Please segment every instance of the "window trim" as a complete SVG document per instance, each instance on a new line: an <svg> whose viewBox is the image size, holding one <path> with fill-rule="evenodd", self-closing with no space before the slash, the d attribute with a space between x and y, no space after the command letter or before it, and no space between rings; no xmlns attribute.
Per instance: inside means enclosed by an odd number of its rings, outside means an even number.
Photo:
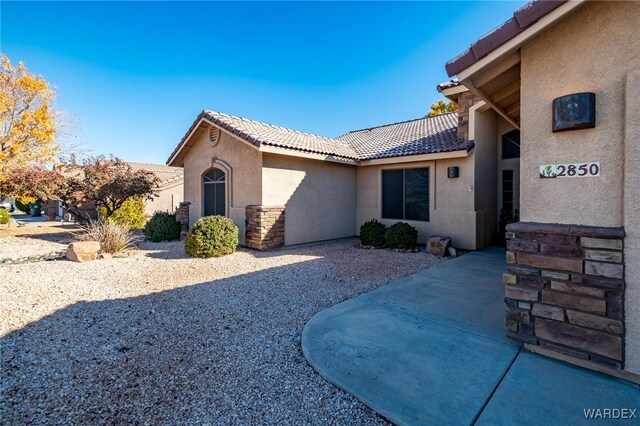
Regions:
<svg viewBox="0 0 640 426"><path fill-rule="evenodd" d="M225 174L225 217L230 217L231 208L233 208L233 170L231 166L224 161L214 157L211 162L211 165L200 174L200 209L199 217L205 217L205 187L204 178L207 173L214 169L218 169Z"/></svg>
<svg viewBox="0 0 640 426"><path fill-rule="evenodd" d="M380 218L384 220L391 220L426 223L430 222L431 216L431 183L432 179L431 172L431 165L425 166L403 167L385 168L380 170ZM406 170L416 170L419 169L427 169L427 220L410 219L406 219ZM398 171L398 170L402 171L402 218L388 218L384 216L384 172L391 171Z"/></svg>

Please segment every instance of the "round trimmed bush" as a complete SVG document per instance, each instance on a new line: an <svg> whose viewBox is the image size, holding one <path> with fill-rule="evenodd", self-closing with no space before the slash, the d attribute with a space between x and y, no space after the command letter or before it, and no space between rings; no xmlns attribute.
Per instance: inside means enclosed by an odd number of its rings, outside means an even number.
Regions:
<svg viewBox="0 0 640 426"><path fill-rule="evenodd" d="M171 241L179 239L182 231L182 225L176 218L175 214L164 212L159 212L158 210L146 224L144 228L144 235L150 240L154 242Z"/></svg>
<svg viewBox="0 0 640 426"><path fill-rule="evenodd" d="M231 220L223 216L216 215L203 217L198 220L188 232L185 241L185 250L187 254L196 257L217 257L227 255L235 252L238 244L238 236L239 230L236 224Z"/></svg>
<svg viewBox="0 0 640 426"><path fill-rule="evenodd" d="M386 247L393 249L410 250L415 249L417 243L418 231L412 226L403 222L398 222L388 228L386 235Z"/></svg>
<svg viewBox="0 0 640 426"><path fill-rule="evenodd" d="M385 236L387 229L385 225L375 219L365 222L360 228L360 238L362 246L372 246L378 248L384 247L385 243Z"/></svg>

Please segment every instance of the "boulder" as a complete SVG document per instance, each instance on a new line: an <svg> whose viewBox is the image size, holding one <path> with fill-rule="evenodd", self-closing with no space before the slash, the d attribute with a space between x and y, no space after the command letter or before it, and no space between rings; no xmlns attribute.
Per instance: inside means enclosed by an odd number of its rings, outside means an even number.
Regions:
<svg viewBox="0 0 640 426"><path fill-rule="evenodd" d="M82 262L89 261L97 259L100 248L100 242L96 241L82 241L80 242L74 242L70 244L67 249L66 256L69 260L78 262Z"/></svg>
<svg viewBox="0 0 640 426"><path fill-rule="evenodd" d="M451 245L451 238L447 237L439 236L432 236L428 238L426 249L427 253L440 257L444 257L447 253L448 249Z"/></svg>

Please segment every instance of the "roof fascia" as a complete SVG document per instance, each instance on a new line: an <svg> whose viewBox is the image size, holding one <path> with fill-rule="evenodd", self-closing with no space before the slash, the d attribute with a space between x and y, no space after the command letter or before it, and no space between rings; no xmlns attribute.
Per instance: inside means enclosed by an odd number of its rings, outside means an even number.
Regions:
<svg viewBox="0 0 640 426"><path fill-rule="evenodd" d="M314 153L279 147L270 145L262 144L259 149L259 151L266 153L282 155L286 156L332 162L350 165L358 165L359 161L354 159L350 159L338 157L330 155Z"/></svg>
<svg viewBox="0 0 640 426"><path fill-rule="evenodd" d="M451 99L452 96L468 91L469 89L462 84L458 84L460 85L441 90L440 93L444 96L450 99Z"/></svg>
<svg viewBox="0 0 640 426"><path fill-rule="evenodd" d="M359 166L370 166L391 164L410 163L415 162L430 161L444 159L461 158L468 157L473 150L469 151L465 150L453 151L436 153L412 155L367 160L365 160L360 162Z"/></svg>
<svg viewBox="0 0 640 426"><path fill-rule="evenodd" d="M569 0L538 20L538 21L509 41L498 47L483 58L479 60L469 67L461 72L457 73L457 79L467 85L465 81L472 77L478 72L484 69L503 57L516 50L523 44L540 33L577 8L588 0Z"/></svg>

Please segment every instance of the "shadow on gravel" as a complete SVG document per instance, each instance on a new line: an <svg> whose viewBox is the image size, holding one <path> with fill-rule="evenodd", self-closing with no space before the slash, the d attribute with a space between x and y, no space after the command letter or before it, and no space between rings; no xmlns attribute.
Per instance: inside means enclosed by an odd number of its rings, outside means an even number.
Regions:
<svg viewBox="0 0 640 426"><path fill-rule="evenodd" d="M64 230L65 231L53 232L41 233L35 232L23 233L12 235L17 238L34 239L51 242L68 243L78 240L77 230L70 228L68 231Z"/></svg>
<svg viewBox="0 0 640 426"><path fill-rule="evenodd" d="M1 338L0 416L3 424L154 423L177 424L191 423L384 424L384 420L354 399L321 379L307 363L301 352L300 337L306 321L319 311L370 289L364 285L334 282L330 262L315 259L306 262L303 275L298 265L290 265L133 298L75 303Z"/></svg>

